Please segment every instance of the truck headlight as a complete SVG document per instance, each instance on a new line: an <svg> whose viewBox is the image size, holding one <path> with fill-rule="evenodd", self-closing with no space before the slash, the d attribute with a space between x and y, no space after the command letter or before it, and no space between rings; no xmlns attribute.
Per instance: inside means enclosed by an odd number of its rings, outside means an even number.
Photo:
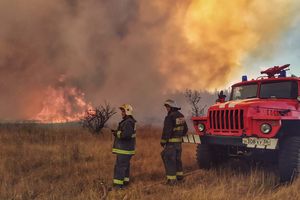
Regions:
<svg viewBox="0 0 300 200"><path fill-rule="evenodd" d="M262 124L260 129L262 133L266 134L270 133L272 129L271 125L265 123L263 124Z"/></svg>
<svg viewBox="0 0 300 200"><path fill-rule="evenodd" d="M202 132L205 130L205 125L203 123L199 123L198 126L199 131Z"/></svg>

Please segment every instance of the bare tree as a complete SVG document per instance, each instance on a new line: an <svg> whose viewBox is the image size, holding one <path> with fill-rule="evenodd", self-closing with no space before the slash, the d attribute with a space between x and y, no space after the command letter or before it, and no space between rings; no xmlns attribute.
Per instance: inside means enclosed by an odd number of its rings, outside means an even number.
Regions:
<svg viewBox="0 0 300 200"><path fill-rule="evenodd" d="M203 116L205 111L206 105L205 106L201 106L200 104L201 96L201 92L196 90L186 89L185 94L185 96L189 104L191 105L192 109L192 115L195 116Z"/></svg>
<svg viewBox="0 0 300 200"><path fill-rule="evenodd" d="M103 106L102 104L94 109L90 109L86 111L85 115L82 120L83 127L87 128L94 134L100 134L101 130L105 127L106 122L115 114L116 114L115 108L111 107L106 101Z"/></svg>

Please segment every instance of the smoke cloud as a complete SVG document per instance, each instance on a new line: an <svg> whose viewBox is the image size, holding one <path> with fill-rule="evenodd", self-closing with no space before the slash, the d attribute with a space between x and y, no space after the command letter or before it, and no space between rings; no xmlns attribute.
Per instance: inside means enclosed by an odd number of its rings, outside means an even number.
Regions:
<svg viewBox="0 0 300 200"><path fill-rule="evenodd" d="M96 106L106 100L115 105L130 103L136 108L138 118L145 116L150 119L161 114L163 100L169 96L186 88L197 89L212 89L223 86L230 78L243 69L241 64L245 56L264 54L272 52L268 47L278 40L293 21L299 7L296 0L251 1L245 0L222 1L214 0L92 0L53 0L49 1L31 0L0 0L0 92L1 96L0 107L0 119L31 119L45 111L45 102L51 104L51 99L55 100L53 89L58 89L57 94L62 94L65 89L65 98L72 102L74 93L68 91L79 91L80 98ZM62 108L60 113L67 113Z"/></svg>

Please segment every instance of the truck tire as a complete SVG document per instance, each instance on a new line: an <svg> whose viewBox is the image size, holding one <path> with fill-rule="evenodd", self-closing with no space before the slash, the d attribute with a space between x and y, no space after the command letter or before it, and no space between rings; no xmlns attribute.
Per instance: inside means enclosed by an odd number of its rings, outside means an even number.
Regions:
<svg viewBox="0 0 300 200"><path fill-rule="evenodd" d="M278 162L279 166L280 182L283 183L290 182L294 180L297 176L300 171L300 137L287 137L280 145L279 155Z"/></svg>
<svg viewBox="0 0 300 200"><path fill-rule="evenodd" d="M225 162L229 159L228 148L229 147L224 146L216 145L214 146L213 147L214 151L214 155L215 161L216 166L218 166L223 163Z"/></svg>
<svg viewBox="0 0 300 200"><path fill-rule="evenodd" d="M213 165L213 150L211 146L206 144L199 144L197 147L196 154L197 162L200 169L210 169Z"/></svg>
<svg viewBox="0 0 300 200"><path fill-rule="evenodd" d="M220 146L214 145L203 144L199 144L197 147L196 155L198 166L201 169L205 169L207 170L213 168L211 167L216 167L228 159L228 156L225 148Z"/></svg>

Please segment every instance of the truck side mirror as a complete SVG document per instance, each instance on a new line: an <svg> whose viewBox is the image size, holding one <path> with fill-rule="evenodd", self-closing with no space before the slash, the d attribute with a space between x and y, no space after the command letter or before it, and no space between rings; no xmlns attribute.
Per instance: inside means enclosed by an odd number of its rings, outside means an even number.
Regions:
<svg viewBox="0 0 300 200"><path fill-rule="evenodd" d="M300 96L297 97L298 102L300 102Z"/></svg>

